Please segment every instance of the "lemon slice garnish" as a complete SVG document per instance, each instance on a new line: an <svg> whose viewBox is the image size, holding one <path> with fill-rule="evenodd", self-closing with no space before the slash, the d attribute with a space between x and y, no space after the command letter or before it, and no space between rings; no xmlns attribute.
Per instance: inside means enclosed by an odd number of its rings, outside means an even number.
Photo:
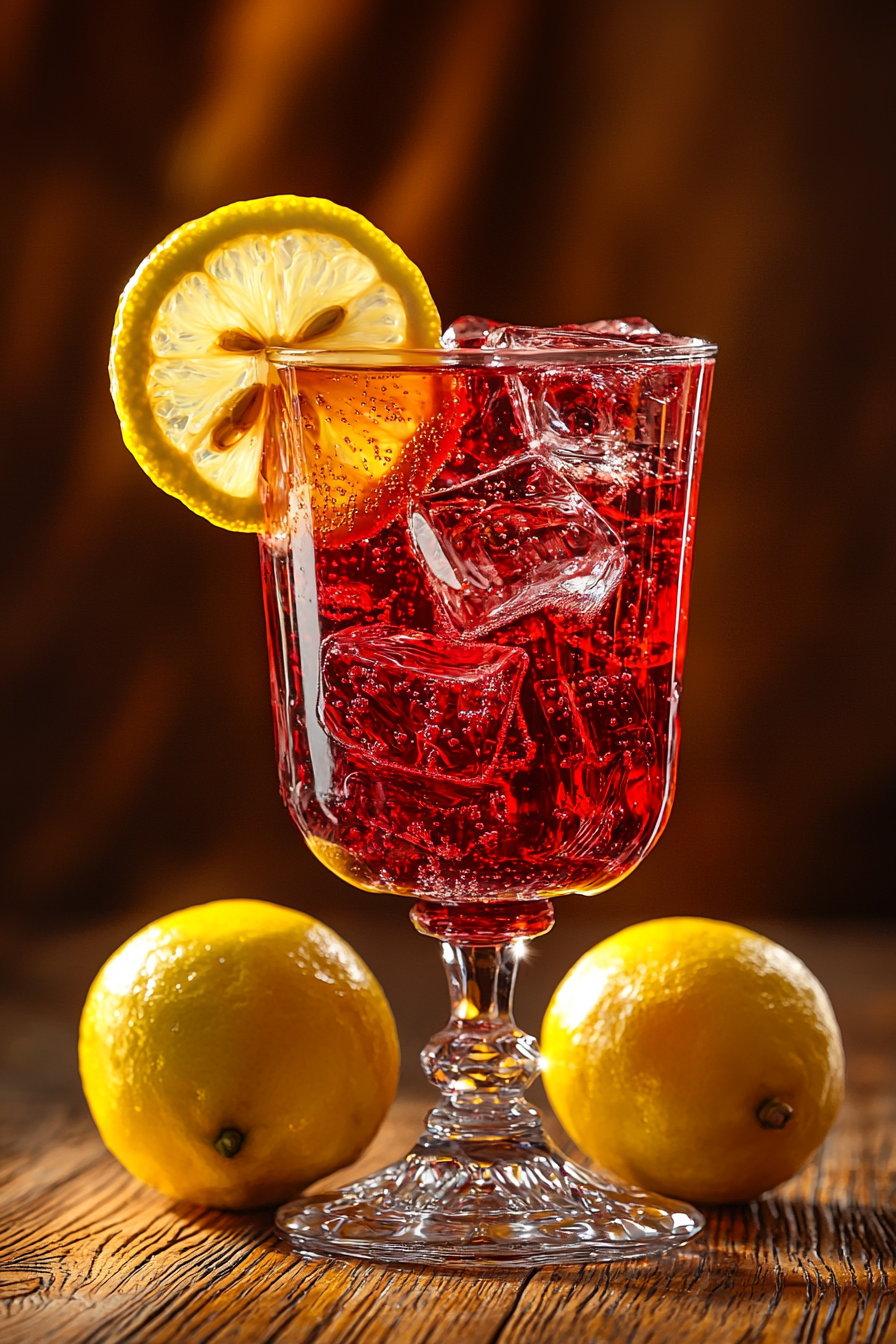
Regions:
<svg viewBox="0 0 896 1344"><path fill-rule="evenodd" d="M231 530L260 531L266 526L258 482L275 373L265 355L270 346L310 349L386 347L426 348L438 345L441 322L422 275L397 246L359 214L321 199L280 196L229 205L177 229L145 259L124 291L117 314L110 357L111 385L125 443L155 483L212 522ZM397 419L388 398L345 421L345 406L337 408L342 431L334 447L330 409L322 406L312 378L305 396L305 435L322 489L348 471L352 487L347 505L354 517L364 510L364 493L383 492L384 479L399 466L407 445L433 407L423 388ZM326 501L330 528L346 530L336 495ZM310 441L311 426L322 431Z"/></svg>

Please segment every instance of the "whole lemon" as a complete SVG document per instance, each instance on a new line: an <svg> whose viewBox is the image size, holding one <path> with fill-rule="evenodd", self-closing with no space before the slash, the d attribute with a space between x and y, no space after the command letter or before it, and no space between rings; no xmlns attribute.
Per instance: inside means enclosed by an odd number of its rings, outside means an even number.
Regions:
<svg viewBox="0 0 896 1344"><path fill-rule="evenodd" d="M698 918L666 918L634 925L598 944L575 964L556 990L545 1017L542 1034L546 1090L558 1118L578 1146L599 1165L643 1187L677 1197L708 1202L747 1201L794 1174L826 1136L842 1101L844 1064L840 1032L828 998L820 983L796 956L765 937L733 924Z"/></svg>
<svg viewBox="0 0 896 1344"><path fill-rule="evenodd" d="M394 1020L379 984L355 952L328 927L295 910L256 900L224 900L194 907L161 918L132 937L103 965L90 990L82 1013L79 1055L84 1093L105 1145L132 1174L174 1198L220 1207L243 1208L286 1200L311 1182L355 1159L375 1134L395 1094L400 1058Z"/></svg>

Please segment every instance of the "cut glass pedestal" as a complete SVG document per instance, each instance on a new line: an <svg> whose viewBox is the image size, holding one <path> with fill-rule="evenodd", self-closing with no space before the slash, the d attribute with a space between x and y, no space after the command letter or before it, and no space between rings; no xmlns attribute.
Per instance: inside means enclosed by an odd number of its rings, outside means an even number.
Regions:
<svg viewBox="0 0 896 1344"><path fill-rule="evenodd" d="M298 1253L308 1256L338 1255L390 1263L519 1268L630 1258L674 1249L702 1230L703 1218L689 1205L622 1185L573 1163L545 1136L538 1111L526 1103L522 1095L539 1070L536 1040L515 1026L510 1006L521 939L499 946L441 943L452 1002L450 1023L426 1045L421 1057L426 1075L443 1093L443 1103L429 1114L424 1134L406 1158L345 1188L301 1198L279 1209L276 1228Z"/></svg>
<svg viewBox="0 0 896 1344"><path fill-rule="evenodd" d="M544 1134L537 1120L529 1132L512 1139L450 1140L429 1129L405 1159L342 1190L323 1193L285 1205L277 1215L278 1230L301 1255L338 1255L386 1262L488 1267L531 1267L630 1258L674 1249L701 1230L703 1218L688 1205L617 1185L569 1161Z"/></svg>

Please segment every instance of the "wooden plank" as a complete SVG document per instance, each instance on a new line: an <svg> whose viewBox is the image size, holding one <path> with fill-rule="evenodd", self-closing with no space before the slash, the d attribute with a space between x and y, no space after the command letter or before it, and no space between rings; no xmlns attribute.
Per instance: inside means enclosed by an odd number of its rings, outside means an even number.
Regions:
<svg viewBox="0 0 896 1344"><path fill-rule="evenodd" d="M497 1275L483 1285L477 1276L336 1262L301 1262L273 1235L270 1210L241 1216L175 1204L131 1179L105 1151L86 1118L63 1124L55 1117L54 1140L28 1170L7 1145L5 1183L0 1204L4 1228L0 1245L0 1316L4 1344L75 1344L84 1341L277 1340L386 1338L400 1321L414 1329L448 1309L454 1339L485 1340L499 1328L518 1292L519 1275ZM381 1152L404 1144L408 1109L417 1114L421 1108L410 1103L377 1144ZM34 1132L23 1131L24 1154L35 1156Z"/></svg>
<svg viewBox="0 0 896 1344"><path fill-rule="evenodd" d="M891 1040L896 1022L896 998L891 990L894 942L882 949L878 970L872 975L862 942L844 973L843 939L812 930L846 1035L850 1098L819 1158L776 1194L749 1206L709 1209L705 1235L675 1255L622 1263L521 1273L398 1269L347 1262L300 1262L274 1237L270 1210L238 1215L175 1204L131 1179L104 1150L83 1108L31 1103L6 1106L0 1118L0 1344L380 1344L562 1344L579 1340L605 1344L879 1344L896 1344L896 1073ZM404 1095L363 1160L326 1182L352 1179L400 1155L416 1138L428 1100L420 1095ZM570 953L561 949L553 966L541 965L546 988L555 982Z"/></svg>
<svg viewBox="0 0 896 1344"><path fill-rule="evenodd" d="M808 1341L819 1344L877 1344L896 1339L896 1166L893 1143L896 1103L891 1096L858 1106L852 1099L817 1159L774 1195L747 1206L707 1209L708 1225L701 1239L672 1256L615 1265L545 1271L532 1277L500 1336L502 1344L556 1344L557 1340L597 1339L606 1344L731 1341Z"/></svg>
<svg viewBox="0 0 896 1344"><path fill-rule="evenodd" d="M818 1160L775 1196L746 1207L710 1210L707 1232L692 1248L655 1260L522 1273L448 1272L295 1259L272 1235L270 1212L233 1215L174 1204L134 1181L105 1153L86 1117L68 1118L58 1111L26 1123L27 1114L15 1116L0 1152L2 1240L0 1247L0 1316L3 1344L249 1344L335 1344L387 1340L402 1344L557 1344L561 1340L598 1339L608 1344L724 1341L810 1341L817 1344L879 1344L896 1338L896 1225L892 1204L896 1182L892 1138L896 1104L878 1096L849 1105ZM367 1168L394 1155L418 1125L421 1103L406 1099L368 1157Z"/></svg>

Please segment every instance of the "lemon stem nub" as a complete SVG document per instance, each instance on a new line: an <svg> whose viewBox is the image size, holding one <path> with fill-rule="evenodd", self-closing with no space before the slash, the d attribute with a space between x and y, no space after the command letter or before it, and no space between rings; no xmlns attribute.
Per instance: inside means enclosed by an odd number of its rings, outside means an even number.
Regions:
<svg viewBox="0 0 896 1344"><path fill-rule="evenodd" d="M776 1097L771 1097L762 1102L756 1109L756 1116L762 1128L777 1130L783 1129L793 1115L793 1108L787 1103Z"/></svg>
<svg viewBox="0 0 896 1344"><path fill-rule="evenodd" d="M225 1128L220 1133L213 1146L219 1154L227 1158L233 1158L238 1154L243 1144L244 1136L240 1131L234 1128Z"/></svg>
<svg viewBox="0 0 896 1344"><path fill-rule="evenodd" d="M299 343L332 334L344 321L347 311L340 305L335 305L322 310L304 324L296 336L295 341Z"/></svg>

